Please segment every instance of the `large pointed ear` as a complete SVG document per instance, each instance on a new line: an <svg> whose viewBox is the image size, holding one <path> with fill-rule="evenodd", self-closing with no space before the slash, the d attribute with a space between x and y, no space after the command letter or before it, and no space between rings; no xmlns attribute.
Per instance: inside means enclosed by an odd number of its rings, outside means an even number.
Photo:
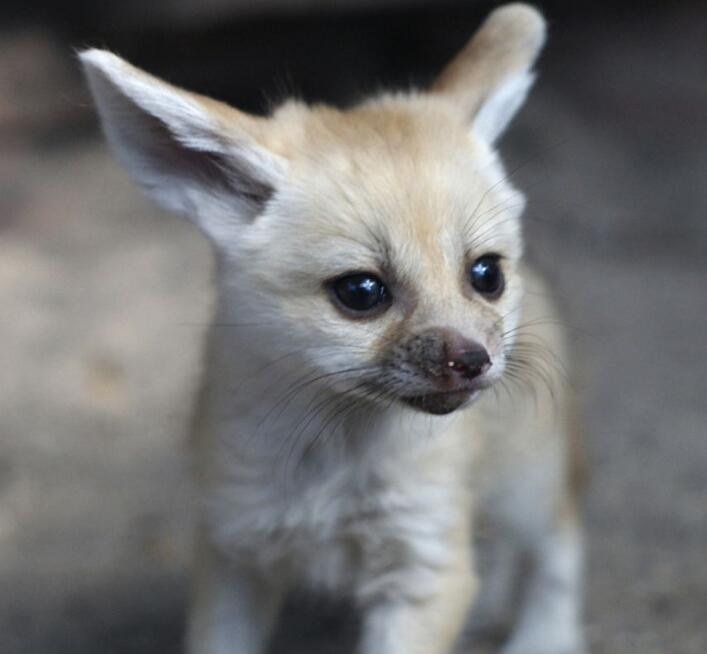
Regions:
<svg viewBox="0 0 707 654"><path fill-rule="evenodd" d="M468 117L474 133L492 144L505 129L522 104L534 80L532 67L545 40L545 21L537 10L525 4L509 4L493 11L465 47L447 66L435 81L431 91L447 97L461 108Z"/></svg>
<svg viewBox="0 0 707 654"><path fill-rule="evenodd" d="M107 138L121 161L140 185L160 204L168 209L189 215L211 236L218 240L220 231L232 229L234 221L251 219L260 212L286 174L286 161L262 145L267 120L242 113L224 104L174 87L136 68L109 52L94 49L82 52L80 56Z"/></svg>

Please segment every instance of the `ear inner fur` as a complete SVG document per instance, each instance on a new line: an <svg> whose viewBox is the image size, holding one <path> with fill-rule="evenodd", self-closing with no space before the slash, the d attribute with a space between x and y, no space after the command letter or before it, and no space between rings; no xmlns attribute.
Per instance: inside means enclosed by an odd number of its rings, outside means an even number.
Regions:
<svg viewBox="0 0 707 654"><path fill-rule="evenodd" d="M284 173L284 160L261 145L264 119L248 115L218 101L179 89L144 72L106 51L89 50L80 54L98 108L105 133L120 159L149 194L166 208L196 217L195 198L223 198L222 205L235 207L242 216L252 216L267 202Z"/></svg>

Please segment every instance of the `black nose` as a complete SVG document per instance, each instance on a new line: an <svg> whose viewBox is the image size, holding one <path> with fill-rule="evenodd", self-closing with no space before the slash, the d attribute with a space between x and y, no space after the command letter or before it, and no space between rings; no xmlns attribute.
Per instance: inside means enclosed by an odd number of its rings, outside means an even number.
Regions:
<svg viewBox="0 0 707 654"><path fill-rule="evenodd" d="M465 379L473 379L483 374L489 369L491 362L488 353L481 345L472 342L468 342L460 350L453 347L447 346L447 354L448 360L446 366L455 374Z"/></svg>

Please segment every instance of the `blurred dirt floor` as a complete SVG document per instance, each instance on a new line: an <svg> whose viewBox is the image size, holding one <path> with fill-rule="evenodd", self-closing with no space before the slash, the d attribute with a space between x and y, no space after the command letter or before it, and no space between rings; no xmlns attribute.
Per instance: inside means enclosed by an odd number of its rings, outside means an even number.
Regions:
<svg viewBox="0 0 707 654"><path fill-rule="evenodd" d="M198 343L209 316L211 262L207 245L190 225L152 207L136 190L101 142L73 61L66 56L64 43L41 30L0 34L0 540L0 651L4 654L105 654L179 651L187 586L186 565L191 517L184 431L198 372ZM530 196L527 224L529 254L557 288L576 347L592 477L586 501L589 558L586 618L592 651L602 654L705 654L707 639L707 7L696 3L676 3L675 9L603 22L601 17L584 17L554 30L535 93L502 146L516 181ZM283 654L351 652L352 628L348 621L322 606L290 610L274 651Z"/></svg>

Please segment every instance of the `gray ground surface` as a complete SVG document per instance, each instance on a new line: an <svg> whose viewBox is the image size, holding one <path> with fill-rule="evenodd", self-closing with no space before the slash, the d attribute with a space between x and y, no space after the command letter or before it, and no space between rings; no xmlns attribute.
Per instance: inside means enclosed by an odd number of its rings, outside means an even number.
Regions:
<svg viewBox="0 0 707 654"><path fill-rule="evenodd" d="M210 304L208 249L194 230L176 218L158 212L140 197L97 138L50 145L7 137L0 167L0 576L0 652L42 654L177 651L181 636L190 516L183 443L186 418L198 368L198 345ZM704 654L707 650L707 335L707 88L706 13L693 10L634 26L606 26L601 48L591 47L579 31L558 38L535 95L505 144L519 185L530 190L529 251L558 289L577 347L593 478L587 498L589 560L587 620L593 651L606 654ZM316 607L306 613L293 608L275 650L283 654L349 652L350 628Z"/></svg>

